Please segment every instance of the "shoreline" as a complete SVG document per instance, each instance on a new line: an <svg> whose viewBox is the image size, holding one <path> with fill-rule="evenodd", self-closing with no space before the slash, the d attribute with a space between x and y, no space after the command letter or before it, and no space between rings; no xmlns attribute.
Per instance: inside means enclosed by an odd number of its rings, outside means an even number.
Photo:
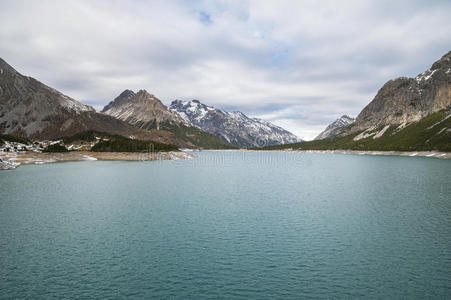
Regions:
<svg viewBox="0 0 451 300"><path fill-rule="evenodd" d="M74 152L58 153L38 153L34 152L12 153L0 153L0 170L5 170L14 169L22 165L37 164L41 164L63 162L90 161L102 160L119 161L146 161L169 160L187 159L195 157L194 155L181 151L143 153L133 152L101 152L79 151L72 151Z"/></svg>
<svg viewBox="0 0 451 300"><path fill-rule="evenodd" d="M199 150L188 150L186 151L154 152L150 153L128 152L103 152L75 151L64 153L44 153L28 152L10 153L6 152L0 153L0 170L7 170L14 169L22 165L54 163L63 162L90 161L103 160L108 161L145 161L168 160L190 159L196 157L194 153ZM210 149L208 150L200 150L206 152L280 152L294 153L292 152L305 153L338 154L353 155L370 155L391 156L420 157L444 159L451 159L451 152L427 151L369 151L347 150L292 150L288 149L280 150L236 149L216 150Z"/></svg>
<svg viewBox="0 0 451 300"><path fill-rule="evenodd" d="M395 156L420 157L427 157L443 159L451 159L451 152L429 151L392 151L352 150L315 150L281 149L277 150L253 149L238 149L216 150L211 149L207 150L201 150L204 152L262 152L284 152L291 153L295 152L306 153L338 154L359 155L372 155Z"/></svg>
<svg viewBox="0 0 451 300"><path fill-rule="evenodd" d="M244 151L269 152L293 152L312 153L335 154L360 155L371 155L394 156L421 157L426 157L444 159L451 159L451 152L427 151L387 151L355 150L287 150L289 149L283 150L259 150L246 150Z"/></svg>

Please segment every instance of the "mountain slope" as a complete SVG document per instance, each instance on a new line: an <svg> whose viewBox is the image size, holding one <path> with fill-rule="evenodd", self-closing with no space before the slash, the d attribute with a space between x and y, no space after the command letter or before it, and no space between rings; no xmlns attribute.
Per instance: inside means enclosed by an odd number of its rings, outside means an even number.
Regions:
<svg viewBox="0 0 451 300"><path fill-rule="evenodd" d="M426 71L413 78L404 77L388 81L378 92L372 101L360 112L355 121L343 128L342 132L335 136L325 139L276 147L268 147L267 149L333 150L338 149L365 150L375 150L424 151L428 150L451 151L451 51L437 61Z"/></svg>
<svg viewBox="0 0 451 300"><path fill-rule="evenodd" d="M92 107L84 105L33 78L22 75L0 58L0 133L35 139L52 139L88 130L94 130L127 136L132 136L143 139L149 139L165 143L173 143L173 138L165 132L138 130L127 123L105 114L96 113Z"/></svg>
<svg viewBox="0 0 451 300"><path fill-rule="evenodd" d="M395 151L427 151L434 150L446 152L451 152L451 107L431 114L417 121L406 123L399 125L385 125L373 127L344 136L336 136L324 139L287 145L269 147L265 147L266 150L278 150L282 149L303 150L356 150Z"/></svg>
<svg viewBox="0 0 451 300"><path fill-rule="evenodd" d="M275 125L257 118L250 118L240 112L227 112L201 103L197 100L186 101L176 100L171 103L170 109L180 114L185 120L189 121L215 136L236 146L243 148L289 143L300 141L300 139L293 134Z"/></svg>
<svg viewBox="0 0 451 300"><path fill-rule="evenodd" d="M388 81L378 92L375 97L360 113L357 117L354 125L349 133L369 128L373 126L402 124L420 120L423 117L443 109L451 105L451 50L432 65L431 68L420 74L414 78L403 77Z"/></svg>
<svg viewBox="0 0 451 300"><path fill-rule="evenodd" d="M155 129L160 130L165 130L170 132L180 139L187 142L187 147L218 148L216 149L227 148L234 148L229 143L222 141L199 128L183 118L176 112L168 109L158 98L144 90L140 90L137 94L127 89L106 106L101 112L126 122L137 128L149 130Z"/></svg>
<svg viewBox="0 0 451 300"><path fill-rule="evenodd" d="M328 125L324 131L320 133L316 138L315 136L315 140L318 140L328 138L335 136L339 134L349 125L355 121L355 118L352 118L346 115L343 115L332 123Z"/></svg>

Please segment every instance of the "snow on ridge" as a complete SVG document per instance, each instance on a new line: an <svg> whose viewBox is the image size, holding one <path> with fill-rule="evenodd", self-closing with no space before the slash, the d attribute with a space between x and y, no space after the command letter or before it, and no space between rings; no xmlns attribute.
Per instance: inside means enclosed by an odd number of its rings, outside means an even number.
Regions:
<svg viewBox="0 0 451 300"><path fill-rule="evenodd" d="M420 74L415 77L415 81L416 79L417 83L419 83L423 81L428 81L433 75L437 70L438 69L433 70L429 69Z"/></svg>
<svg viewBox="0 0 451 300"><path fill-rule="evenodd" d="M61 94L62 96L60 99L60 104L64 107L79 113L83 111L96 111L92 107L82 104L79 102L67 96Z"/></svg>

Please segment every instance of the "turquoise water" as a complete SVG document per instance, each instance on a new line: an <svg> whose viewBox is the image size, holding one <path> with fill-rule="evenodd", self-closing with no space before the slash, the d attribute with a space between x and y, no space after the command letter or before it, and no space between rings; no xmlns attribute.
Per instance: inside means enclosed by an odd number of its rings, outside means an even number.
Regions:
<svg viewBox="0 0 451 300"><path fill-rule="evenodd" d="M0 298L60 299L65 298L123 298L138 299L161 298L196 299L214 298L233 299L310 299L391 298L450 299L451 293L451 160L413 157L286 153L200 152L197 159L159 162L82 162L24 166L16 170L0 172Z"/></svg>

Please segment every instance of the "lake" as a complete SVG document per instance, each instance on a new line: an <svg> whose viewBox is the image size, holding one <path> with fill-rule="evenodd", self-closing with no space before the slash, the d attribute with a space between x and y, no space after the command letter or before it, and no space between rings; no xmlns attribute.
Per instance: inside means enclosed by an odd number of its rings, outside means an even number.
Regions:
<svg viewBox="0 0 451 300"><path fill-rule="evenodd" d="M77 298L121 298L138 299L161 298L190 299L289 299L414 298L443 299L451 297L451 160L415 157L270 152L196 151L197 159L144 162L96 161L23 166L15 170L0 172L0 298L39 298L46 299Z"/></svg>

